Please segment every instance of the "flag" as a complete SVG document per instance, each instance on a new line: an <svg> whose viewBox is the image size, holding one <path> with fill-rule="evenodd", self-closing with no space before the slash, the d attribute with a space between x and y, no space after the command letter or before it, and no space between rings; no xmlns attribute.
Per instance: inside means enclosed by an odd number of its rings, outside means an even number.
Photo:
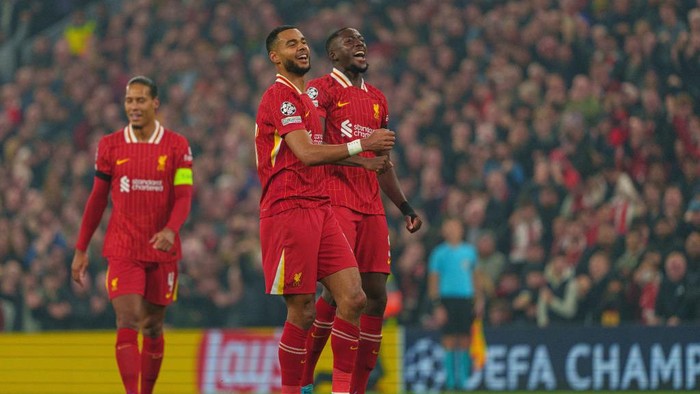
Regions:
<svg viewBox="0 0 700 394"><path fill-rule="evenodd" d="M472 360L473 370L479 370L483 368L487 359L487 345L484 334L483 327L483 323L482 319L477 317L474 320L471 327L471 335L470 356Z"/></svg>

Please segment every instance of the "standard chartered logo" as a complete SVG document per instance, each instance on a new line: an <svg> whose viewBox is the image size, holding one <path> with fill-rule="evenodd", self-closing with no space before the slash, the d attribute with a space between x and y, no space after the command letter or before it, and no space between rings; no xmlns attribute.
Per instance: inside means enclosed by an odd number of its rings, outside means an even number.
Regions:
<svg viewBox="0 0 700 394"><path fill-rule="evenodd" d="M352 133L353 135L352 128L352 123L348 120L346 120L341 123L341 132L344 136L348 138L352 138Z"/></svg>
<svg viewBox="0 0 700 394"><path fill-rule="evenodd" d="M125 193L129 193L130 191L130 182L128 177L126 176L122 176L120 179L120 191Z"/></svg>
<svg viewBox="0 0 700 394"><path fill-rule="evenodd" d="M127 175L120 178L120 191L125 193L129 193L131 191L162 192L164 189L162 180L154 180L136 179L130 180Z"/></svg>
<svg viewBox="0 0 700 394"><path fill-rule="evenodd" d="M361 138L365 138L372 134L374 130L370 127L363 126L357 124L353 125L350 121L346 119L346 120L342 122L340 127L340 131L343 136L347 138L351 138L354 136Z"/></svg>

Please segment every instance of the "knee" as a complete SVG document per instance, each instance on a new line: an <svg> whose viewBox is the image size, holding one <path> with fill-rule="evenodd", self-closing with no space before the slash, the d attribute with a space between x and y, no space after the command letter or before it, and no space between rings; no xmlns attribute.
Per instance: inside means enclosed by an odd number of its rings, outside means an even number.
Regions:
<svg viewBox="0 0 700 394"><path fill-rule="evenodd" d="M162 335L163 331L163 322L159 320L146 318L143 325L142 332L144 337L156 338Z"/></svg>
<svg viewBox="0 0 700 394"><path fill-rule="evenodd" d="M348 295L344 298L347 309L357 312L358 314L362 312L365 308L367 304L367 297L365 293L361 288L357 288L357 290Z"/></svg>
<svg viewBox="0 0 700 394"><path fill-rule="evenodd" d="M387 295L385 291L384 292L372 293L367 292L367 304L365 309L365 313L375 316L382 316L386 308L387 302Z"/></svg>
<svg viewBox="0 0 700 394"><path fill-rule="evenodd" d="M315 308L314 295L305 295L299 296L287 297L286 301L287 303L287 321L305 330L310 328L315 318L316 314Z"/></svg>
<svg viewBox="0 0 700 394"><path fill-rule="evenodd" d="M139 314L135 311L131 312L126 312L118 313L116 318L117 322L117 329L123 328L132 329L138 331L141 327L141 320Z"/></svg>

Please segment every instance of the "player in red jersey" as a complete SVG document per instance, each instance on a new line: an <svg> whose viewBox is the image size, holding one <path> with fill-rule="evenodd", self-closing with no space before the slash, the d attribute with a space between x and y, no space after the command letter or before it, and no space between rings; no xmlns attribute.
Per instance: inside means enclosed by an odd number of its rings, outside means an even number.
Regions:
<svg viewBox="0 0 700 394"><path fill-rule="evenodd" d="M151 394L158 376L164 352L163 328L166 306L176 299L178 274L177 263L181 256L180 240L178 234L190 211L192 195L192 154L187 140L182 136L163 127L156 119L156 111L159 106L157 87L148 77L136 76L127 83L124 105L129 125L100 139L97 151L93 189L86 205L72 263L72 279L82 285L88 264L87 249L89 242L101 219L111 194L113 208L106 231L103 254L109 263L106 284L117 319L116 360L127 394ZM142 350L140 353L137 339L140 330L143 336Z"/></svg>
<svg viewBox="0 0 700 394"><path fill-rule="evenodd" d="M359 350L352 378L351 393L365 393L370 373L376 364L381 340L383 317L387 301L386 283L390 272L390 250L388 229L379 189L383 191L405 216L407 230L412 233L420 229L422 222L408 203L392 166L382 173L374 174L356 166L330 166L328 188L334 212L353 250L359 266L363 288L367 297L367 305L361 317ZM331 73L309 82L307 93L318 107L320 116L325 119L324 142L331 144L347 143L365 137L371 130L388 127L388 107L386 99L381 91L364 81L362 75L368 68L366 57L367 49L363 36L355 28L343 28L331 34L326 43L327 53L334 67ZM308 393L312 388L314 369L332 328L335 305L331 292L326 287L316 305L317 315L307 339L307 359L302 385ZM347 160L348 164L358 164L361 159L357 157ZM374 157L373 151L359 155L366 158Z"/></svg>
<svg viewBox="0 0 700 394"><path fill-rule="evenodd" d="M331 345L334 356L332 389L333 393L349 393L351 375L357 353L359 336L359 317L365 305L365 295L362 290L359 272L351 249L332 211L326 187L327 178L326 167L320 164L337 162L364 151L383 151L393 148L394 133L385 129L377 129L366 138L346 144L323 144L321 123L314 105L305 93L305 75L310 68L310 50L305 38L296 27L284 25L274 29L267 37L266 46L270 60L277 68L276 82L262 96L256 119L256 148L257 168L262 188L260 207L260 233L263 265L267 293L283 295L287 308L287 317L280 341L278 354L281 369L282 393L299 393L305 358L305 344L307 333L314 320L314 305L317 281L321 282L334 294L338 307L333 322ZM375 169L381 170L389 164L387 158L377 158Z"/></svg>

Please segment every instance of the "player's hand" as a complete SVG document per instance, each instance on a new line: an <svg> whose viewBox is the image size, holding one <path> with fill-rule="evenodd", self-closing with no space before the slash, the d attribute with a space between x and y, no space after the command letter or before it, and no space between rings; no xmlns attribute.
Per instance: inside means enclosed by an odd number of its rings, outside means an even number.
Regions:
<svg viewBox="0 0 700 394"><path fill-rule="evenodd" d="M411 233L414 233L418 231L421 227L423 222L422 221L419 216L405 216L406 225L406 229Z"/></svg>
<svg viewBox="0 0 700 394"><path fill-rule="evenodd" d="M390 150L394 146L395 140L395 134L393 131L386 129L376 129L371 135L361 140L362 147L364 151L371 151L378 152Z"/></svg>
<svg viewBox="0 0 700 394"><path fill-rule="evenodd" d="M363 158L362 163L363 168L369 171L375 172L378 174L382 174L392 167L393 165L390 160L388 156L378 156L370 158Z"/></svg>
<svg viewBox="0 0 700 394"><path fill-rule="evenodd" d="M175 232L167 227L154 235L149 242L153 244L153 248L162 251L167 252L171 249L174 244L175 240Z"/></svg>
<svg viewBox="0 0 700 394"><path fill-rule="evenodd" d="M73 260L71 266L71 274L72 278L75 282L81 286L83 286L85 282L86 274L86 270L89 263L87 253L76 249Z"/></svg>

